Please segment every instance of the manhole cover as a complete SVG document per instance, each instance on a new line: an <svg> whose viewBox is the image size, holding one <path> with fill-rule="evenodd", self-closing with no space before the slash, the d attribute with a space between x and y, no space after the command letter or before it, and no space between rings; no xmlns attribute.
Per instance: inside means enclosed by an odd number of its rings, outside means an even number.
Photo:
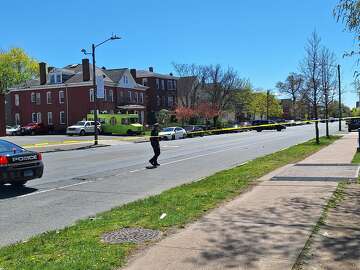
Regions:
<svg viewBox="0 0 360 270"><path fill-rule="evenodd" d="M147 241L158 239L161 235L160 231L153 230L140 228L123 228L121 230L104 234L102 237L103 241L109 243L141 243Z"/></svg>

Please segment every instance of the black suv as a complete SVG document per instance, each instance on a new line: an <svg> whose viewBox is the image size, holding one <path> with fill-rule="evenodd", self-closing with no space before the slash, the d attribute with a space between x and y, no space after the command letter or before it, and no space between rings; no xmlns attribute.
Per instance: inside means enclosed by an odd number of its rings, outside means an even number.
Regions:
<svg viewBox="0 0 360 270"><path fill-rule="evenodd" d="M348 120L348 131L351 132L352 130L356 130L360 128L360 120L359 118L356 118Z"/></svg>
<svg viewBox="0 0 360 270"><path fill-rule="evenodd" d="M264 130L275 130L280 131L287 128L285 126L275 122L271 120L256 120L252 122L252 126L260 126L252 128L258 132L260 132ZM261 126L263 125L268 125L266 126Z"/></svg>

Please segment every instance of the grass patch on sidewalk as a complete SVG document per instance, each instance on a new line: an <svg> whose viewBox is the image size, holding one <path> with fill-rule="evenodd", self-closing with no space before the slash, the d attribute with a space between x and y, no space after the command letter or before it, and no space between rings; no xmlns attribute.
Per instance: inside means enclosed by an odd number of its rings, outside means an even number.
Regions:
<svg viewBox="0 0 360 270"><path fill-rule="evenodd" d="M92 270L96 269L109 270L124 265L127 255L136 248L136 244L104 244L100 240L103 233L126 227L141 227L165 231L170 228L182 226L199 218L207 212L226 200L232 199L243 191L258 178L282 166L299 161L312 154L335 141L338 137L332 137L328 139L322 137L320 145L316 145L313 140L286 149L254 160L244 165L220 172L196 182L179 186L163 192L161 194L127 204L97 215L94 219L80 220L74 225L58 231L48 232L32 238L28 242L14 244L0 249L0 269L7 270L40 270L44 269L55 270ZM166 217L160 221L159 217L163 213L167 213Z"/></svg>
<svg viewBox="0 0 360 270"><path fill-rule="evenodd" d="M360 164L360 152L356 152L356 154L355 154L353 159L352 162L352 163L356 164Z"/></svg>

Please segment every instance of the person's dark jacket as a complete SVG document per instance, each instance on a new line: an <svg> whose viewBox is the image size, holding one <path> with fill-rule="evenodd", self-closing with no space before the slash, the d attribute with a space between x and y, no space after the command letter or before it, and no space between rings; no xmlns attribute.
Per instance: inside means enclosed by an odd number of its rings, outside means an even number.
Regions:
<svg viewBox="0 0 360 270"><path fill-rule="evenodd" d="M153 146L154 146L157 145L155 146L159 145L159 131L157 129L153 129L151 132L151 134L150 141Z"/></svg>

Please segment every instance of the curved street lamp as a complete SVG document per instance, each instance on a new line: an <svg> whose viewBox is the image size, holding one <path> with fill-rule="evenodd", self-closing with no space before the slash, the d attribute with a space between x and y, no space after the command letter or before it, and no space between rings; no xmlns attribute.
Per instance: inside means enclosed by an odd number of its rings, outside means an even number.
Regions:
<svg viewBox="0 0 360 270"><path fill-rule="evenodd" d="M95 57L95 49L105 43L109 41L121 39L121 37L117 37L119 36L113 34L111 37L102 42L98 44L92 44L92 52L90 53L88 53L85 49L81 49L81 52L85 55L92 55L93 78L94 100L94 122L95 126L94 135L94 145L98 145L98 131L97 126L98 122L97 107L97 93L96 76Z"/></svg>

